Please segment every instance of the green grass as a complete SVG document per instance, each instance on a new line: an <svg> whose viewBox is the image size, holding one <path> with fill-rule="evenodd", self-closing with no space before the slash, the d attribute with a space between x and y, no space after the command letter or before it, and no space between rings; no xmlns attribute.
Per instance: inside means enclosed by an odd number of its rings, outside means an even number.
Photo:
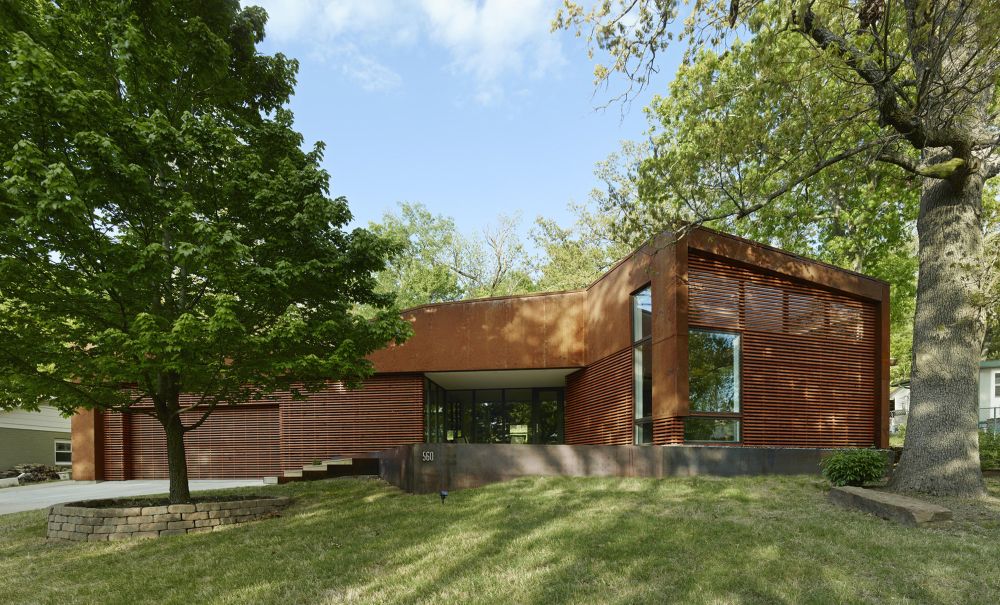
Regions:
<svg viewBox="0 0 1000 605"><path fill-rule="evenodd" d="M0 516L0 603L197 604L250 603L547 603L985 603L1000 603L1000 577L995 566L1000 540L1000 482L990 481L991 499L958 503L959 522L945 529L911 529L828 505L825 482L816 477L766 477L762 478L610 479L533 478L453 493L443 506L436 495L410 496L377 481L339 480L295 484L252 491L295 496L284 516L215 533L116 543L51 543L44 540L45 511Z"/></svg>

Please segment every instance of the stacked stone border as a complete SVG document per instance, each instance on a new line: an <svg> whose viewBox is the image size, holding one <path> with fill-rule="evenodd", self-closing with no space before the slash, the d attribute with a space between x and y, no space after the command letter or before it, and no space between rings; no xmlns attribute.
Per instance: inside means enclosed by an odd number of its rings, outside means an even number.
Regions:
<svg viewBox="0 0 1000 605"><path fill-rule="evenodd" d="M230 525L255 521L272 516L287 506L291 502L289 497L267 497L256 499L140 507L114 508L101 508L87 507L85 502L56 505L49 508L47 537L51 539L82 541L99 541L147 538L205 532L222 529Z"/></svg>

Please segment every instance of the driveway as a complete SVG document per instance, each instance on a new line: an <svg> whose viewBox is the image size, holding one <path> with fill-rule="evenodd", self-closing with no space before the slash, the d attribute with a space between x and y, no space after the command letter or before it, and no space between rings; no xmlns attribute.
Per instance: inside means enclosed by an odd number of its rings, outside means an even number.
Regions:
<svg viewBox="0 0 1000 605"><path fill-rule="evenodd" d="M85 500L114 498L167 493L169 489L169 482L165 480L131 480L127 481L110 481L94 483L63 481L0 489L0 515L30 510L43 509L56 504ZM191 492L197 491L263 485L263 480L232 479L234 480L193 480L189 481Z"/></svg>

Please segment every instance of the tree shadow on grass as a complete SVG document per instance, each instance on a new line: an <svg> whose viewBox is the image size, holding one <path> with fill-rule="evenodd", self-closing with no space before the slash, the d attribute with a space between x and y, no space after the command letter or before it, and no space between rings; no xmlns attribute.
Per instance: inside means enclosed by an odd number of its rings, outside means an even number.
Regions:
<svg viewBox="0 0 1000 605"><path fill-rule="evenodd" d="M21 564L55 578L42 589L10 593L23 600L121 603L162 602L166 603L503 602L533 603L736 602L982 602L1000 595L995 579L979 577L973 563L988 560L1000 536L997 530L974 536L914 530L832 507L825 501L825 488L814 478L789 477L716 479L699 477L682 480L531 478L453 493L443 505L436 495L413 496L377 482L341 481L294 484L271 490L297 498L281 518L252 523L221 532L112 544L51 545L25 535L24 527L10 531L16 542L5 551ZM0 572L14 569L0 562Z"/></svg>

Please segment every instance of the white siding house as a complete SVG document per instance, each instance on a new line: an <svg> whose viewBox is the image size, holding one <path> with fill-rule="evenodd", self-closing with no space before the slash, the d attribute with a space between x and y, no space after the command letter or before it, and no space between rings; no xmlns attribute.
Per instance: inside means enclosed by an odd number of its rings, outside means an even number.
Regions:
<svg viewBox="0 0 1000 605"><path fill-rule="evenodd" d="M70 466L72 453L70 419L62 417L55 408L44 406L37 412L20 411L0 412L0 471L5 471L19 464L31 463L65 467Z"/></svg>
<svg viewBox="0 0 1000 605"><path fill-rule="evenodd" d="M979 421L980 429L996 432L1000 432L1000 360L988 360L980 362L979 383Z"/></svg>
<svg viewBox="0 0 1000 605"><path fill-rule="evenodd" d="M909 382L904 382L891 388L889 396L890 420L890 433L894 434L898 433L901 428L906 426L909 409L910 399L910 393Z"/></svg>

